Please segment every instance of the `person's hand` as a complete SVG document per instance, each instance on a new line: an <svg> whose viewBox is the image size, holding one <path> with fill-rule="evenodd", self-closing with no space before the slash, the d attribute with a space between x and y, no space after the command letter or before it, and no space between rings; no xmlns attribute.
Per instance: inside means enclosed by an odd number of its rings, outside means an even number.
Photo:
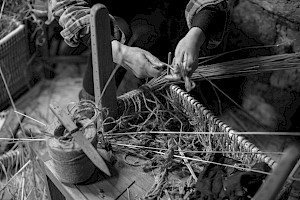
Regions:
<svg viewBox="0 0 300 200"><path fill-rule="evenodd" d="M121 65L122 66L127 69L132 71L134 75L138 78L156 77L160 75L162 68L165 64L149 52L140 48L136 47L131 47L120 44L122 45L118 47L118 51L114 53L114 45L112 45L113 49L113 54L114 62Z"/></svg>
<svg viewBox="0 0 300 200"><path fill-rule="evenodd" d="M137 47L128 47L127 51L126 51L124 56L125 58L122 63L122 66L131 70L135 76L139 78L156 77L160 75L162 67L164 66L164 63L154 56L149 52Z"/></svg>
<svg viewBox="0 0 300 200"><path fill-rule="evenodd" d="M204 42L205 40L205 36L203 32L200 28L196 27L192 27L189 31L179 42L176 47L173 62L172 61L173 70L171 70L171 74L166 76L165 79L176 81L186 77L190 78L195 70L197 69L198 65L198 60L200 48Z"/></svg>

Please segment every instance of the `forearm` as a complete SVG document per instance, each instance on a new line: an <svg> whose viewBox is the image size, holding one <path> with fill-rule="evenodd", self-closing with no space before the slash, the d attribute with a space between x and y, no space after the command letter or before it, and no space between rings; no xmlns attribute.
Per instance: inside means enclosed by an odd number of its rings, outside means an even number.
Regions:
<svg viewBox="0 0 300 200"><path fill-rule="evenodd" d="M198 27L195 26L190 29L186 35L186 37L187 37L191 40L191 44L192 43L195 45L196 49L200 49L201 47L204 43L206 39L206 35L202 29Z"/></svg>
<svg viewBox="0 0 300 200"><path fill-rule="evenodd" d="M197 27L201 29L204 33L208 41L208 45L209 49L214 48L222 41L224 32L227 26L226 19L227 21L227 15L229 8L227 1L223 0L190 0L186 8L185 13L187 24L189 28Z"/></svg>

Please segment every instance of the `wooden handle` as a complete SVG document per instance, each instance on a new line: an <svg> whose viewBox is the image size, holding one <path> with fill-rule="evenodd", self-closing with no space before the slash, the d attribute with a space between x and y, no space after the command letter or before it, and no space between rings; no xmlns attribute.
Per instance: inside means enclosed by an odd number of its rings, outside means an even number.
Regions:
<svg viewBox="0 0 300 200"><path fill-rule="evenodd" d="M65 111L60 108L60 106L55 103L49 105L50 109L53 113L59 120L70 133L74 133L74 132L78 131L78 128L67 114Z"/></svg>
<svg viewBox="0 0 300 200"><path fill-rule="evenodd" d="M109 110L109 115L112 117L117 117L118 115L117 109L116 86L115 80L116 79L112 78L101 99L100 98L102 92L114 68L112 57L111 36L110 20L108 10L104 5L100 4L95 4L91 10L91 47L92 51L93 71L95 102L98 106L108 108Z"/></svg>
<svg viewBox="0 0 300 200"><path fill-rule="evenodd" d="M285 151L281 159L270 175L269 175L252 200L274 200L280 191L290 173L293 169L297 162L300 157L300 146L295 144L288 147Z"/></svg>

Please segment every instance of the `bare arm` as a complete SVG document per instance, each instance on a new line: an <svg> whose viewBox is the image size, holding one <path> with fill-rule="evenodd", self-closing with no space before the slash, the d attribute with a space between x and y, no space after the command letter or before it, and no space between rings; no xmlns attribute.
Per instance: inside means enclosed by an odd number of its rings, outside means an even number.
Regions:
<svg viewBox="0 0 300 200"><path fill-rule="evenodd" d="M222 0L217 1L213 0L190 0L190 1L186 8L186 18L189 29L187 33L179 42L176 47L175 52L175 56L173 60L173 64L175 68L172 75L165 77L171 80L179 80L184 76L191 77L194 72L198 66L198 60L200 49L205 43L206 40L209 40L209 37L217 31L213 28L221 24L219 23L225 20L221 17L224 12L219 8L220 4L214 4L216 3L225 2ZM179 66L184 67L181 70Z"/></svg>

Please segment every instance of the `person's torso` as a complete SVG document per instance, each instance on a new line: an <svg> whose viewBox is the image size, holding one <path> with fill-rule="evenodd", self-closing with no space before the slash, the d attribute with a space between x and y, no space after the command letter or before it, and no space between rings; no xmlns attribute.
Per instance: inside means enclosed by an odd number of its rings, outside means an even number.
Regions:
<svg viewBox="0 0 300 200"><path fill-rule="evenodd" d="M130 21L135 15L140 14L148 14L152 12L153 10L158 9L163 10L166 15L178 15L179 18L179 13L180 13L184 12L186 4L187 4L188 0L131 0L127 1L123 0L87 0L90 4L91 6L97 3L100 3L105 5L108 9L110 14L116 16L123 17L126 21ZM180 17L182 17L182 14L180 14Z"/></svg>
<svg viewBox="0 0 300 200"><path fill-rule="evenodd" d="M145 14L150 9L151 9L156 6L155 3L156 0L145 1L135 0L126 1L124 0L87 0L89 1L91 6L92 6L97 3L100 3L104 5L108 8L110 14L114 16L118 16L123 18L127 21L129 21L137 14Z"/></svg>

